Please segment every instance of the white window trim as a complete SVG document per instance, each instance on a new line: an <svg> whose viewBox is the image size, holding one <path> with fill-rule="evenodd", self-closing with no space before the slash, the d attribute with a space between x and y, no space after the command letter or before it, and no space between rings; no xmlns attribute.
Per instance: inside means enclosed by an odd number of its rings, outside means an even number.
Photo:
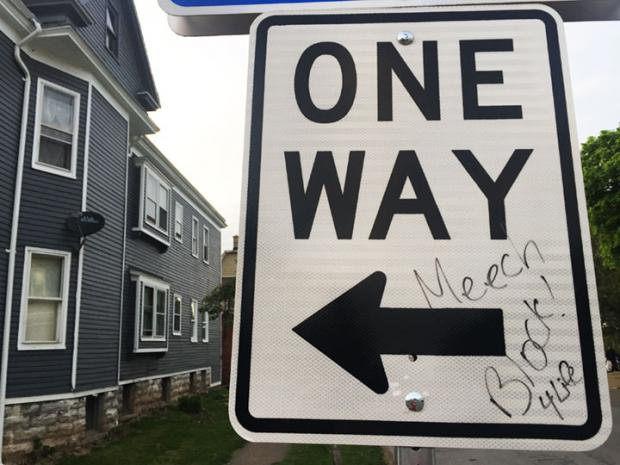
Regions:
<svg viewBox="0 0 620 465"><path fill-rule="evenodd" d="M202 327L203 335L202 342L204 343L208 343L209 341L209 331L210 329L209 316L208 312L203 312L203 316Z"/></svg>
<svg viewBox="0 0 620 465"><path fill-rule="evenodd" d="M177 242L182 243L183 243L184 230L183 225L184 227L184 207L182 203L177 200L175 200L174 223L173 232L174 238ZM180 224L181 224L181 237L179 238L177 237L176 232L176 227L179 222L177 219L177 211L179 210L179 206L182 212Z"/></svg>
<svg viewBox="0 0 620 465"><path fill-rule="evenodd" d="M172 317L172 334L175 336L181 336L182 334L182 317L183 313L182 300L182 296L178 294L174 294L173 298ZM180 326L178 331L175 331L174 325L175 317L175 306L177 301L181 302L180 303Z"/></svg>
<svg viewBox="0 0 620 465"><path fill-rule="evenodd" d="M137 282L137 291L141 292L143 286L153 287L155 291L164 291L166 294L166 299L164 321L164 327L163 336L143 336L144 308L144 299L139 300L139 294L136 297L139 313L140 322L139 329L139 335L140 341L151 342L163 342L167 341L167 329L169 310L169 293L170 287L167 283L147 277L141 276ZM156 306L154 302L154 311L153 318L155 323L156 315L155 308ZM153 296L156 297L156 292Z"/></svg>
<svg viewBox="0 0 620 465"><path fill-rule="evenodd" d="M192 239L191 248L192 248L191 252L193 257L198 258L199 258L200 254L200 244L199 235L198 237L200 226L200 222L198 218L194 216L192 216ZM196 241L196 253L194 254L193 248L194 238ZM196 225L196 229L194 231L194 225Z"/></svg>
<svg viewBox="0 0 620 465"><path fill-rule="evenodd" d="M39 78L37 86L37 95L33 143L32 160L31 165L33 169L73 179L76 179L78 145L79 139L80 105L80 99L81 95L79 93L61 86L52 82ZM49 165L39 161L39 157L41 130L42 110L43 103L44 87L49 87L60 92L65 93L74 97L73 137L72 141L71 156L71 170L67 170Z"/></svg>
<svg viewBox="0 0 620 465"><path fill-rule="evenodd" d="M190 342L195 343L199 342L198 341L198 324L199 310L198 301L194 299L191 300L191 305L195 304L196 311L195 316L194 322L191 328L191 333ZM191 322L191 306L190 307L190 324Z"/></svg>
<svg viewBox="0 0 620 465"><path fill-rule="evenodd" d="M209 246L210 232L209 228L205 225L203 225L202 242L202 248L201 250L202 260L204 263L209 264L208 255L209 251ZM207 259L204 258L205 236L205 231L206 233L207 239L206 243L207 249Z"/></svg>
<svg viewBox="0 0 620 465"><path fill-rule="evenodd" d="M37 350L62 350L66 349L66 333L69 293L70 289L71 257L71 253L63 251L31 247L25 247L24 270L22 281L22 290L20 314L18 344L18 351ZM62 303L57 324L57 336L58 342L54 343L34 343L25 341L29 293L29 289L31 265L31 259L33 254L49 255L53 256L62 257L64 260L62 287Z"/></svg>
<svg viewBox="0 0 620 465"><path fill-rule="evenodd" d="M145 164L142 166L141 179L140 212L140 223L144 229L145 226L156 230L164 235L168 238L170 237L171 209L172 190L169 184L152 169ZM157 203L155 224L147 221L145 204L146 200L147 174L150 175L156 179L160 187L164 187L168 192L168 204L166 210L168 214L167 230L165 230L159 226L159 200ZM159 198L159 188L157 191L157 195Z"/></svg>

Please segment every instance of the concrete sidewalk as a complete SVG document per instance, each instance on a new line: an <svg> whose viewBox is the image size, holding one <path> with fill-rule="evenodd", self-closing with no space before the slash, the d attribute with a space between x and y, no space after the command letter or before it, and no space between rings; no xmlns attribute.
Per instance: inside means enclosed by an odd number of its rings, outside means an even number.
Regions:
<svg viewBox="0 0 620 465"><path fill-rule="evenodd" d="M252 443L248 443L243 447L235 452L229 464L230 465L273 465L283 460L286 456L289 448L288 444L253 443Z"/></svg>

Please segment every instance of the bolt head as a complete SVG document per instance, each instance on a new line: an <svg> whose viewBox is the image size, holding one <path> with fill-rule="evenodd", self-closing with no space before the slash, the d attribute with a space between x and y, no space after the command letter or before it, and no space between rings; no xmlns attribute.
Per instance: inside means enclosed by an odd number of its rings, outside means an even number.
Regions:
<svg viewBox="0 0 620 465"><path fill-rule="evenodd" d="M397 34L397 41L402 45L410 45L414 40L414 36L412 32L408 31L402 31Z"/></svg>
<svg viewBox="0 0 620 465"><path fill-rule="evenodd" d="M410 411L417 412L423 410L424 406L424 398L421 393L415 392L410 392L405 398L405 402L407 407Z"/></svg>

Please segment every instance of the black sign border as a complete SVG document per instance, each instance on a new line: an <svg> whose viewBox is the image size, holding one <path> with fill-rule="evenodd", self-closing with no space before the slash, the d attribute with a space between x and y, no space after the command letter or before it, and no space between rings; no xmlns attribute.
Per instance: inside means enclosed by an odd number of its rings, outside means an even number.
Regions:
<svg viewBox="0 0 620 465"><path fill-rule="evenodd" d="M509 10L441 11L381 13L280 15L268 16L259 23L256 30L254 73L246 211L243 268L238 346L238 356L235 413L238 421L246 430L257 433L316 434L377 436L526 439L543 439L585 441L595 436L602 424L602 413L582 240L577 198L570 129L568 116L562 58L557 23L553 15L542 9L517 9ZM249 410L251 355L259 197L267 36L270 28L275 26L325 24L360 24L364 23L505 20L539 20L544 23L546 30L556 117L556 122L576 304L588 417L583 425L507 424L420 422L284 418L255 418Z"/></svg>

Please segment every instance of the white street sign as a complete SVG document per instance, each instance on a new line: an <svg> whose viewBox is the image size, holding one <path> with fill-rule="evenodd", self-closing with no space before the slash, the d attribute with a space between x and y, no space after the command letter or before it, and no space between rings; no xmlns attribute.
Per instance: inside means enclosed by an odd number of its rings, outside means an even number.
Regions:
<svg viewBox="0 0 620 465"><path fill-rule="evenodd" d="M544 6L507 6L269 15L259 19L252 29L246 153L230 411L235 430L250 441L369 444L406 446L583 450L599 446L610 433L610 412L589 232L561 21L554 11Z"/></svg>

